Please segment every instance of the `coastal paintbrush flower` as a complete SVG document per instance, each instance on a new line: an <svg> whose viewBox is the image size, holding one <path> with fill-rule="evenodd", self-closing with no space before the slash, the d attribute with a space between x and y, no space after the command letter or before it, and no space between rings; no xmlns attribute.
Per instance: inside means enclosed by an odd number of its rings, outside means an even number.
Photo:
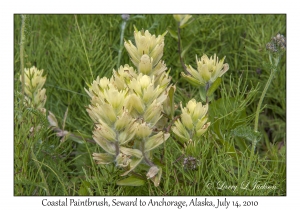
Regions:
<svg viewBox="0 0 300 210"><path fill-rule="evenodd" d="M145 139L143 138L149 137L152 132L152 130L146 123L145 121L144 123L140 124L139 125L137 128L136 133L136 137L140 139Z"/></svg>
<svg viewBox="0 0 300 210"><path fill-rule="evenodd" d="M162 171L161 167L158 167L154 165L155 166L150 167L146 176L147 176L147 179L151 179L151 180L157 188L158 185L159 186L161 178L162 172Z"/></svg>
<svg viewBox="0 0 300 210"><path fill-rule="evenodd" d="M142 99L143 103L147 106L151 104L156 98L158 102L162 102L166 99L167 95L165 93L164 95L165 88L161 88L159 85L155 87L155 81L154 77L151 77L147 75L139 74L137 78L132 79L132 81L128 85L129 89Z"/></svg>
<svg viewBox="0 0 300 210"><path fill-rule="evenodd" d="M114 125L114 126L117 131L121 131L125 129L134 122L134 120L129 113L127 109L124 109L122 113L121 114L117 116L117 119Z"/></svg>
<svg viewBox="0 0 300 210"><path fill-rule="evenodd" d="M139 63L139 68L138 66L139 72L140 72L147 75L151 73L152 69L153 58L151 58L146 54L142 55L142 56Z"/></svg>
<svg viewBox="0 0 300 210"><path fill-rule="evenodd" d="M132 67L127 64L125 65L120 67L117 71L115 70L113 70L113 75L111 79L110 80L113 85L117 87L118 90L121 90L126 88L126 87L132 79L137 77L137 75L135 71Z"/></svg>
<svg viewBox="0 0 300 210"><path fill-rule="evenodd" d="M47 96L46 95L46 89L44 88L42 89L40 89L38 90L33 98L33 102L32 100L34 107L41 109L45 106Z"/></svg>
<svg viewBox="0 0 300 210"><path fill-rule="evenodd" d="M192 16L193 15L181 14L174 14L173 16L175 20L179 23L179 27L182 28L183 28L188 21Z"/></svg>
<svg viewBox="0 0 300 210"><path fill-rule="evenodd" d="M108 153L93 153L93 158L96 162L98 164L109 164L114 162L115 158L115 156Z"/></svg>
<svg viewBox="0 0 300 210"><path fill-rule="evenodd" d="M127 90L125 89L120 91L114 88L104 89L104 99L105 103L110 104L116 113L117 114L119 114L123 107L124 102L127 94Z"/></svg>
<svg viewBox="0 0 300 210"><path fill-rule="evenodd" d="M144 147L144 151L147 152L151 151L152 150L160 145L167 140L170 136L170 134L168 133L163 133L161 130L160 132L154 135L153 135L147 139L146 139Z"/></svg>
<svg viewBox="0 0 300 210"><path fill-rule="evenodd" d="M187 142L194 139L192 138L194 137L199 137L204 133L205 133L211 123L206 121L209 119L207 117L208 105L202 105L202 102L198 102L194 99L192 99L187 103L186 107L182 107L182 103L180 106L181 106L182 113L180 117L174 124L174 126L172 126L172 130L174 134L178 137L181 142Z"/></svg>
<svg viewBox="0 0 300 210"><path fill-rule="evenodd" d="M131 116L136 117L140 116L144 111L145 109L145 105L142 100L138 95L133 93L134 94L131 94L127 97L125 105L126 109L128 109L129 112Z"/></svg>
<svg viewBox="0 0 300 210"><path fill-rule="evenodd" d="M152 166L149 170L147 174L147 178L149 179L154 177L159 171L159 168L156 166Z"/></svg>
<svg viewBox="0 0 300 210"><path fill-rule="evenodd" d="M150 104L144 113L143 117L146 122L151 125L155 125L159 120L162 117L161 112L163 111L163 107L161 103L157 102L157 100L154 100L151 105Z"/></svg>
<svg viewBox="0 0 300 210"><path fill-rule="evenodd" d="M199 119L203 119L206 115L208 110L208 105L202 105L202 103L201 102L197 102L194 98L187 103L187 104L185 108L184 107L183 109L181 104L182 111L183 113L187 113L191 118L193 122L195 122L199 120Z"/></svg>
<svg viewBox="0 0 300 210"><path fill-rule="evenodd" d="M130 163L132 160L130 158L131 156L121 153L120 152L117 156L115 162L116 160L116 165L122 167L127 167Z"/></svg>
<svg viewBox="0 0 300 210"><path fill-rule="evenodd" d="M91 98L91 105L102 104L105 102L103 100L104 96L104 89L110 88L110 87L114 88L111 83L109 79L105 77L101 78L98 76L93 82L90 86L89 84L89 89L84 88L86 92Z"/></svg>
<svg viewBox="0 0 300 210"><path fill-rule="evenodd" d="M44 107L46 100L46 89L41 87L45 86L44 85L46 80L46 76L43 76L43 71L45 70L38 70L34 65L33 67L24 69L24 75L25 73L24 82L25 89L24 91L26 95L25 100L26 98L27 104L28 104L36 108L42 109ZM20 80L22 83L22 76L20 76Z"/></svg>
<svg viewBox="0 0 300 210"><path fill-rule="evenodd" d="M115 75L110 79L104 78L97 78L92 84L87 92L91 98L91 103L86 110L96 125L93 134L93 139L107 153L97 153L93 154L94 160L100 164L108 164L113 162L118 166L123 168L127 171L122 175L125 175L136 168L143 159L148 160L151 151L160 145L169 138L169 134L161 132L153 134L153 130L158 120L162 117L161 113L163 108L162 103L167 97L164 92L165 90L159 86L154 87L154 78L147 75L140 74L135 77L127 77L124 68L120 68L117 76ZM122 88L118 89L113 83L117 77L124 80L128 79L128 82L124 81L126 85ZM134 141L140 141L134 149L132 146ZM138 149L141 147L143 152ZM144 146L137 146L142 144Z"/></svg>
<svg viewBox="0 0 300 210"><path fill-rule="evenodd" d="M165 36L167 32L166 31L163 35L159 35L157 38L155 35L151 35L148 30L144 31L144 30L141 31L135 30L134 35L135 41L135 45L129 40L130 41L125 41L124 45L126 49L130 56L133 63L136 67L139 67L139 64L143 55L148 55L147 59L147 63L149 60L150 59L152 67L156 65L159 61L163 55L164 41L164 36ZM145 61L146 57L144 57Z"/></svg>
<svg viewBox="0 0 300 210"><path fill-rule="evenodd" d="M164 37L167 32L162 35L157 36L149 34L149 31L137 31L137 28L134 33L135 39L135 45L130 41L125 41L124 47L125 46L130 56L133 63L137 69L139 73L137 77L133 77L131 81L128 85L130 89L134 91L142 99L146 106L145 109L156 99L158 103L163 103L168 96L169 86L172 78L168 75L170 70L166 72L167 68L165 64L161 59L163 55L164 41ZM166 123L166 119L161 119L161 121ZM142 84L144 88L140 88L141 84Z"/></svg>
<svg viewBox="0 0 300 210"><path fill-rule="evenodd" d="M85 90L90 97L90 103L87 108L87 111L94 123L93 140L106 152L102 153L93 153L93 159L99 164L106 164L113 163L118 167L123 168L124 172L121 176L127 175L138 167L140 163L147 164L150 168L146 176L153 181L155 186L158 186L162 175L162 169L153 163L153 150L165 142L171 135L167 132L159 131L158 122L163 118L164 104L168 97L168 92L170 88L169 84L171 80L165 64L160 60L163 54L164 40L164 34L158 36L152 35L147 31L138 31L136 30L134 34L135 40L135 45L130 41L125 41L125 46L136 69L128 65L120 66L118 70L113 70L113 74L110 79L105 77L101 78L97 77L95 81ZM166 120L164 126L168 125ZM173 86L172 94L175 90Z"/></svg>
<svg viewBox="0 0 300 210"><path fill-rule="evenodd" d="M90 89L90 91L86 91L92 96L91 104L88 106L87 111L95 123L105 123L109 125L113 125L117 119L117 115L118 117L124 111L123 109L123 105L126 97L127 89L119 91L113 86L107 86L107 88L102 91L98 91L100 97L99 97L93 93L95 93L94 88Z"/></svg>
<svg viewBox="0 0 300 210"><path fill-rule="evenodd" d="M29 96L31 97L33 92L34 92L42 88L46 80L46 76L42 76L43 72L43 70L39 70L34 66L29 69L27 68L24 69L25 77L25 93ZM20 81L22 81L21 75L20 77Z"/></svg>
<svg viewBox="0 0 300 210"><path fill-rule="evenodd" d="M219 62L219 60L215 53L214 56L209 58L205 53L199 60L196 55L197 69L196 71L191 65L186 65L186 68L187 72L191 75L187 75L183 72L181 73L184 78L193 85L198 86L205 86L208 84L212 84L217 78L222 76L222 75L228 71L229 67L228 63L224 63L225 57L223 57Z"/></svg>

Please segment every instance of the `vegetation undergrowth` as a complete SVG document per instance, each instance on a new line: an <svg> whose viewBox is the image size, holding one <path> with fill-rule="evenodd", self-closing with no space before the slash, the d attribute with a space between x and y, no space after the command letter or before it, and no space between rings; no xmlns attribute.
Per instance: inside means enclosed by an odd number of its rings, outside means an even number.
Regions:
<svg viewBox="0 0 300 210"><path fill-rule="evenodd" d="M14 195L134 195L138 196L177 195L221 195L286 195L286 69L284 52L277 61L279 53L266 50L266 44L279 33L285 35L286 27L286 15L193 15L186 17L167 15L47 15L15 15L14 52L15 63L14 74ZM166 32L164 36L164 49L161 59L165 63L172 88L167 89L174 92L173 114L168 116L166 125L161 130L171 136L166 136L149 155L142 154L143 158L137 168L122 177L128 166L140 157L140 153L134 150L135 159L124 164L125 157L121 162L101 165L97 164L93 158L93 154L105 152L96 142L92 132L98 122L93 122L86 110L91 103L91 97L87 93L93 81L97 78L112 78L113 70L118 71L120 65L128 64L138 71L127 52L123 40L135 42L134 32L143 29L158 37ZM189 75L189 65L197 70L196 55L199 62L203 54L210 56L226 57L224 62L230 66L220 77L201 85L191 79L194 86L187 82ZM185 107L194 103L191 99L207 108L203 118L207 127L196 137L190 133L191 141L181 140L175 128L180 118L185 125L182 114L190 110ZM43 71L43 76L37 81L39 88L26 92L28 85L23 86L26 77L31 78L32 65ZM136 143L137 147L125 145L131 149L139 149L142 143ZM225 189L226 186L239 186L235 189ZM139 138L149 138L141 132ZM157 123L156 119L149 119L153 124ZM153 134L156 128L151 127ZM265 84L269 85L265 92ZM137 94L134 90L129 94Z"/></svg>

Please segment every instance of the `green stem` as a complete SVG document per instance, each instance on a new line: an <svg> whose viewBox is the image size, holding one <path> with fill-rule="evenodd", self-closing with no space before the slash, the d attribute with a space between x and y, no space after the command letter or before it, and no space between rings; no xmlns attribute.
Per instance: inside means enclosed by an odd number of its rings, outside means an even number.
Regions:
<svg viewBox="0 0 300 210"><path fill-rule="evenodd" d="M116 137L117 141L115 142L116 156L117 157L119 155L120 151L119 138L118 132L116 132L117 136Z"/></svg>
<svg viewBox="0 0 300 210"><path fill-rule="evenodd" d="M82 43L85 53L86 57L89 67L92 78L94 81L94 79L91 67L87 53L85 45L83 39L80 28L78 24L77 17L78 16L74 15L75 17L75 21L79 32Z"/></svg>
<svg viewBox="0 0 300 210"><path fill-rule="evenodd" d="M150 166L153 167L151 166L155 166L147 157L147 156L144 151L145 145L144 147L145 141L145 139L143 139L141 143L141 148L142 154L146 163Z"/></svg>
<svg viewBox="0 0 300 210"><path fill-rule="evenodd" d="M260 114L262 103L263 101L267 91L274 77L277 70L277 66L279 62L280 58L279 56L275 61L275 65L272 67L271 72L271 73L265 86L261 96L257 107L255 119L254 126L254 131L258 133L259 112ZM248 170L247 170L248 172L250 168L252 163L255 150L258 139L256 138L255 138L252 143L251 153L250 155L250 159L248 163ZM273 65L272 58L270 54L269 56L270 64Z"/></svg>
<svg viewBox="0 0 300 210"><path fill-rule="evenodd" d="M273 80L276 71L274 70L272 70L268 80L265 86L261 96L257 107L255 119L254 130L256 132L258 131L258 127L259 115L263 100L270 85L272 80Z"/></svg>
<svg viewBox="0 0 300 210"><path fill-rule="evenodd" d="M189 74L186 69L186 67L184 63L183 59L181 55L181 43L180 28L180 24L179 22L177 28L178 42L178 50L181 64L185 72L185 73L189 75Z"/></svg>
<svg viewBox="0 0 300 210"><path fill-rule="evenodd" d="M117 68L119 68L120 64L122 49L123 49L123 45L124 33L127 21L123 21L121 27L121 32L120 41L120 45L118 53L118 59Z"/></svg>
<svg viewBox="0 0 300 210"><path fill-rule="evenodd" d="M24 64L24 50L25 34L25 25L26 15L21 15L21 26L20 43L20 62L21 76L22 90L22 94L23 100L24 102L25 85L25 81Z"/></svg>
<svg viewBox="0 0 300 210"><path fill-rule="evenodd" d="M205 88L205 94L206 100L206 104L208 104L208 98L207 93L208 95L208 90L210 87L210 82L207 82ZM201 98L201 97L200 96L200 98Z"/></svg>

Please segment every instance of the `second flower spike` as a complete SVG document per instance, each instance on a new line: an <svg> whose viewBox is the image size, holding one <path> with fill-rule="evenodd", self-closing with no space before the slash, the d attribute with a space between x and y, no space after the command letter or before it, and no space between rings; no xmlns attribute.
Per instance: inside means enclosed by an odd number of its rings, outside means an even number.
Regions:
<svg viewBox="0 0 300 210"><path fill-rule="evenodd" d="M180 117L175 123L175 124L172 128L173 133L177 136L182 143L185 143L191 140L195 137L199 137L204 133L206 132L211 122L207 122L208 118L207 117L208 105L204 105L203 106L201 102L197 102L195 101L197 100L193 99L187 103L186 107L182 107L182 104L181 107L182 113Z"/></svg>
<svg viewBox="0 0 300 210"><path fill-rule="evenodd" d="M197 69L196 71L191 65L186 65L187 72L191 75L186 75L185 73L181 73L184 78L193 85L198 86L206 86L207 84L211 85L218 77L220 77L229 70L229 65L226 63L224 64L225 57L223 58L219 61L219 60L215 53L214 56L209 58L205 53L201 58L202 59L198 59L196 55Z"/></svg>

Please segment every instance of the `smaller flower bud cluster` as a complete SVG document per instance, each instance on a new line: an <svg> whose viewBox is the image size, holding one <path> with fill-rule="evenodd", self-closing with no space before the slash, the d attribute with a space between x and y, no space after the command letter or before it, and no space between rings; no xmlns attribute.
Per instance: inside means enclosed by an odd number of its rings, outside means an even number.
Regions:
<svg viewBox="0 0 300 210"><path fill-rule="evenodd" d="M175 20L179 23L179 27L181 28L185 26L185 25L192 16L193 15L188 15L184 14L186 15L180 14L174 14L173 16Z"/></svg>
<svg viewBox="0 0 300 210"><path fill-rule="evenodd" d="M172 128L173 133L177 136L179 141L184 144L186 144L191 141L195 140L207 131L208 127L210 126L210 122L207 122L208 118L207 117L208 105L204 105L203 106L201 102L197 102L195 101L197 100L193 99L187 103L186 107L182 108L182 104L180 105L181 107L182 113L180 117L174 124L175 124Z"/></svg>
<svg viewBox="0 0 300 210"><path fill-rule="evenodd" d="M22 81L22 76L20 76L20 82L24 82L25 90L24 90L26 95L25 98L28 105L38 109L43 109L44 106L46 102L46 89L42 87L44 86L46 80L46 76L42 76L43 72L43 70L38 70L34 65L33 67L24 69L25 77L24 76L25 81Z"/></svg>
<svg viewBox="0 0 300 210"><path fill-rule="evenodd" d="M186 65L186 69L190 75L186 75L183 71L182 76L189 82L193 85L198 86L205 86L208 84L212 84L217 78L222 76L222 75L228 71L229 67L230 66L226 63L224 64L225 57L223 58L219 61L219 60L215 53L213 59L212 57L208 58L208 56L204 54L201 58L202 59L198 59L196 55L197 69L196 71L191 65Z"/></svg>
<svg viewBox="0 0 300 210"><path fill-rule="evenodd" d="M271 38L271 42L267 43L266 45L266 49L270 51L271 52L278 52L279 48L281 50L285 50L286 48L286 38L282 35L278 33L276 36Z"/></svg>

